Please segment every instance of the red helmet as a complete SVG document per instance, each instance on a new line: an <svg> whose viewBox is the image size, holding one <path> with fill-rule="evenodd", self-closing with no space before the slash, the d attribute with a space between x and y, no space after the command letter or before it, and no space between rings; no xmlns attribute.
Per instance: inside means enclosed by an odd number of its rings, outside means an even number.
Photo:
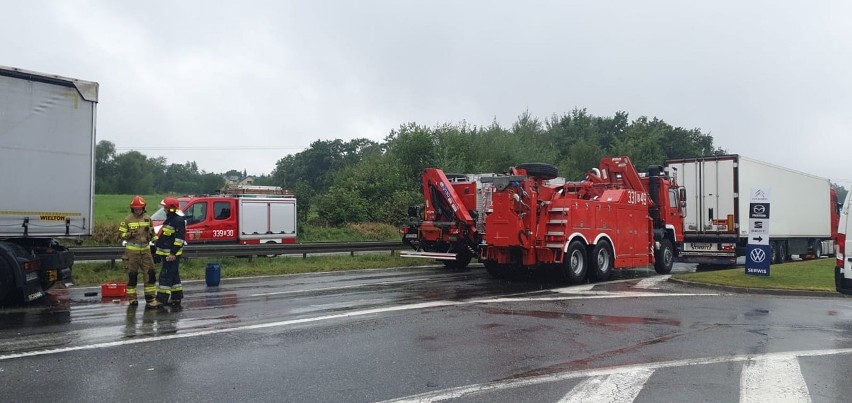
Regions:
<svg viewBox="0 0 852 403"><path fill-rule="evenodd" d="M146 202L143 197L136 195L138 196L134 196L130 203L130 207L133 209L140 208L145 209L146 207Z"/></svg>
<svg viewBox="0 0 852 403"><path fill-rule="evenodd" d="M179 202L177 198L173 197L165 197L167 198L163 199L163 204L165 209L170 212L174 212L178 210L179 210Z"/></svg>

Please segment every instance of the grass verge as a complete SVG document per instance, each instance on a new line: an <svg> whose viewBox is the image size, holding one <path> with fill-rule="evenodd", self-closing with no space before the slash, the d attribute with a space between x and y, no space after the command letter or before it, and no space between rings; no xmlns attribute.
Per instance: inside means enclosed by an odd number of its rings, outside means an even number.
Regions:
<svg viewBox="0 0 852 403"><path fill-rule="evenodd" d="M688 281L710 284L750 288L822 291L835 292L834 275L835 259L823 259L791 262L771 266L769 277L746 275L743 267L703 272L699 272L673 275L673 278Z"/></svg>
<svg viewBox="0 0 852 403"><path fill-rule="evenodd" d="M181 261L180 270L182 280L204 279L206 275L206 267L208 263L215 262L220 264L220 278L323 272L377 268L421 266L435 263L431 260L404 258L383 253L366 253L353 256L346 255L324 256L309 256L305 258L293 256L271 258L259 257L250 259L244 258L235 258L203 259L199 258L185 259ZM73 276L75 285L95 285L114 281L125 282L127 278L126 271L119 261L113 266L108 262L80 263L74 265ZM159 274L159 265L155 265Z"/></svg>

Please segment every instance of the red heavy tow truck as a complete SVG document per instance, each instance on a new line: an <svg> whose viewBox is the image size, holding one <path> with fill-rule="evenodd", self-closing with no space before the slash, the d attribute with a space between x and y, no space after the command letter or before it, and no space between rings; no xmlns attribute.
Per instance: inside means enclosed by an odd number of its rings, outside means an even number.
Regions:
<svg viewBox="0 0 852 403"><path fill-rule="evenodd" d="M573 283L607 280L614 269L653 266L659 274L669 273L683 242L684 191L662 167L653 165L645 175L639 174L628 157L607 157L580 182L557 183L557 169L551 165L538 163L522 164L511 168L506 175L445 175L440 169L426 169L422 179L425 203L422 213L416 208L409 208L409 225L403 228L403 240L415 250L402 255L409 257L423 257L443 260L448 267L464 267L475 256L494 278L502 278L529 269L555 269L563 280Z"/></svg>

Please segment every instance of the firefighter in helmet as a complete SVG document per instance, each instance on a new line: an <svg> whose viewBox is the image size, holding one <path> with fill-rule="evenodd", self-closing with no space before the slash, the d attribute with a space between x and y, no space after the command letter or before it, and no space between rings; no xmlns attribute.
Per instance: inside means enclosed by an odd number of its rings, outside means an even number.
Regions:
<svg viewBox="0 0 852 403"><path fill-rule="evenodd" d="M185 240L186 231L184 217L179 208L179 201L173 197L166 197L162 203L167 214L167 217L155 238L156 254L162 258L162 266L156 297L158 303L180 309L183 292L179 272L179 262Z"/></svg>
<svg viewBox="0 0 852 403"><path fill-rule="evenodd" d="M143 197L136 195L130 202L131 213L122 220L119 226L119 236L125 248L123 261L128 273L127 294L129 305L138 306L137 293L137 287L138 277L141 271L144 283L144 294L146 302L146 309L157 308L158 303L155 299L156 287L156 277L153 260L148 244L154 239L154 232L150 217L146 211L146 203Z"/></svg>

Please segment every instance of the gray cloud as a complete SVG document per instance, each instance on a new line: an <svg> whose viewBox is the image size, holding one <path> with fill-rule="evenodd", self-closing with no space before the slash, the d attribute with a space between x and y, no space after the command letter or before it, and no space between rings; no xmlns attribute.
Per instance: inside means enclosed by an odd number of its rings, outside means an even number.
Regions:
<svg viewBox="0 0 852 403"><path fill-rule="evenodd" d="M171 162L195 161L206 171L245 169L256 174L271 172L278 158L301 150L317 139L366 137L380 142L397 125L411 121L427 124L462 121L484 126L494 120L509 125L525 110L541 119L579 107L604 117L623 109L632 117L657 116L676 126L699 128L713 135L717 145L733 152L847 183L852 182L852 166L845 149L851 147L850 132L852 30L842 17L850 14L852 6L840 1L813 2L545 1L438 1L422 2L372 1L120 2L106 0L81 2L48 1L22 2L1 1L0 29L4 42L1 64L100 82L99 138L113 142L121 149L137 148L149 156L163 155ZM179 146L176 151L149 148Z"/></svg>

